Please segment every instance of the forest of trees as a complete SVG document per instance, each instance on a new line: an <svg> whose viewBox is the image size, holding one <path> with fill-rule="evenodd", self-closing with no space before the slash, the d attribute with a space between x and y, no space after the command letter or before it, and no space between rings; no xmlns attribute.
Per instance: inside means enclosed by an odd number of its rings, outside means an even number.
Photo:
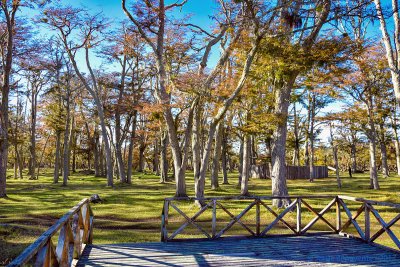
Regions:
<svg viewBox="0 0 400 267"><path fill-rule="evenodd" d="M6 0L1 2L0 46L1 68L0 145L0 197L6 197L7 179L22 179L28 173L29 179L39 179L42 168L54 168L54 182L67 186L70 172L85 171L104 178L104 185L111 186L116 182L131 183L133 171L152 172L160 176L160 183L175 180L177 196L186 196L186 181L189 169L195 182L195 197L202 197L206 186L217 189L220 183L239 183L242 195L249 195L247 184L251 166L269 164L271 168L272 195L288 195L286 180L286 165L310 166L309 182L313 182L313 165L328 165L342 171L370 171L371 189L379 189L378 171L386 178L395 170L400 175L400 155L398 111L400 100L400 22L397 1L363 0L218 0L210 11L210 27L193 24L189 15L178 12L191 0L171 1L158 0L124 1L120 3L126 17L109 19L98 10L90 10L56 1L22 0L18 1ZM239 171L238 180L228 181L227 172ZM274 206L282 207L286 200L275 200ZM206 176L211 178L211 185L206 185ZM14 169L13 176L7 170Z"/></svg>

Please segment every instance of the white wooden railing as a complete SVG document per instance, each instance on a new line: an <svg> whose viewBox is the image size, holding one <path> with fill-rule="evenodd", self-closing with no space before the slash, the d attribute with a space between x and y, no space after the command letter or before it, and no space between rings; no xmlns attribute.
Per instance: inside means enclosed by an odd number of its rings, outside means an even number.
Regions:
<svg viewBox="0 0 400 267"><path fill-rule="evenodd" d="M59 219L57 223L52 226L7 266L22 266L31 262L36 266L71 266L73 259L79 259L86 244L92 244L93 228L93 213L88 198L85 198L72 208L69 212ZM55 247L51 238L58 233L59 232L57 244Z"/></svg>

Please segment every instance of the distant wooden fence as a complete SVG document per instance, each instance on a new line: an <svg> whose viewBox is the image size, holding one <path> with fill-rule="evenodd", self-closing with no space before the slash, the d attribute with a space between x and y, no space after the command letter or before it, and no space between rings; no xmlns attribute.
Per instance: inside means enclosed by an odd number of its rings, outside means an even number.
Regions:
<svg viewBox="0 0 400 267"><path fill-rule="evenodd" d="M161 241L166 242L171 241L186 228L190 225L195 227L198 231L208 239L217 239L223 236L235 224L240 224L246 231L244 232L254 237L264 237L272 228L277 227L285 226L291 231L293 235L305 235L317 221L321 221L330 228L330 232L347 236L362 240L367 243L390 249L390 248L374 242L384 233L387 233L390 238L397 247L396 252L400 252L400 241L391 228L400 218L400 205L392 203L375 201L352 197L339 195L323 195L321 196L300 196L228 197L191 198L180 197L166 198L162 212ZM204 201L205 205L193 216L189 216L180 209L178 203L198 200ZM178 214L184 218L184 224L171 234L168 231L168 221L170 208L178 212ZM227 204L244 200L249 200L249 204L235 217L229 210L229 207L225 206L223 201L229 201ZM288 199L292 202L282 212L274 211L272 207L268 206L266 201L275 199ZM383 219L376 208L378 206L382 206L388 208L393 208L397 214L393 219L388 222ZM208 209L212 209L211 221L207 220L211 225L211 231L201 227L196 221L205 222L204 218L199 219L200 215L204 213ZM318 211L307 202L312 199L328 200L329 202L322 210ZM243 218L250 210L256 208L254 221L256 223L251 225L246 223ZM284 219L284 215L296 210L296 223L292 224ZM311 212L315 217L310 221L306 225L302 223L302 213ZM371 214L375 218L381 228L377 232L373 233L370 221ZM264 225L260 222L261 216L265 217L265 215L271 216L274 220L267 225ZM331 219L324 217L330 209L335 210L335 218ZM356 236L345 231L351 226L355 228ZM228 223L220 215L227 213L231 219ZM221 224L226 225L219 231L217 231L217 224ZM350 208L344 201L350 201L352 205L357 207ZM364 212L364 218L358 221L357 220ZM327 232L317 232L313 234L321 234ZM217 217L217 211L221 212ZM388 211L383 210L384 214ZM277 225L280 221L281 226Z"/></svg>
<svg viewBox="0 0 400 267"><path fill-rule="evenodd" d="M298 179L310 179L310 168L307 166L286 166L287 179L293 180ZM271 168L270 164L265 164L261 165L252 165L250 168L250 177L255 178L266 179L271 177L270 173ZM314 166L314 179L324 178L328 178L328 166Z"/></svg>
<svg viewBox="0 0 400 267"><path fill-rule="evenodd" d="M86 244L92 244L93 222L93 213L88 198L85 198L76 205L55 224L51 227L7 266L23 266L33 260L33 266L71 266L73 259L79 259ZM55 247L51 238L58 233L59 231L57 246Z"/></svg>
<svg viewBox="0 0 400 267"><path fill-rule="evenodd" d="M310 177L310 167L306 166L287 166L287 179L309 179ZM314 166L313 171L314 175L314 179L323 178L327 178L328 176L328 170L327 166Z"/></svg>

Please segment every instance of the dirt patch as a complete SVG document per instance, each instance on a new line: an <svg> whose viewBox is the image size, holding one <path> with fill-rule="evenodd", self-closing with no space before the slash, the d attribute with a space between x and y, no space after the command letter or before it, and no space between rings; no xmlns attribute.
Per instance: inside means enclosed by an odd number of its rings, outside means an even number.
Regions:
<svg viewBox="0 0 400 267"><path fill-rule="evenodd" d="M160 224L161 223L160 219L154 218L143 218L129 219L119 218L112 216L95 216L95 223L94 227L98 229L107 230L148 230L152 232L159 232Z"/></svg>
<svg viewBox="0 0 400 267"><path fill-rule="evenodd" d="M9 238L15 237L27 231L28 231L28 229L16 225L6 224L0 224L0 240L6 240Z"/></svg>
<svg viewBox="0 0 400 267"><path fill-rule="evenodd" d="M3 219L2 222L3 224L18 225L34 226L36 228L49 228L56 223L59 219L59 218L55 216L44 215L40 215L26 214L24 218L14 219Z"/></svg>
<svg viewBox="0 0 400 267"><path fill-rule="evenodd" d="M111 222L113 221L118 222L137 223L161 223L161 219L159 218L140 218L130 219L120 218L113 216L94 216L95 221L102 220Z"/></svg>
<svg viewBox="0 0 400 267"><path fill-rule="evenodd" d="M93 170L83 170L78 172L79 174L90 175L95 174L95 171Z"/></svg>
<svg viewBox="0 0 400 267"><path fill-rule="evenodd" d="M137 224L132 224L128 225L95 225L95 229L96 228L104 230L144 230L155 233L159 233L160 231L159 226L155 227L156 226L152 227L149 225Z"/></svg>
<svg viewBox="0 0 400 267"><path fill-rule="evenodd" d="M36 239L41 233L38 231L19 226L20 225L14 225L14 221L13 224L0 224L0 266L4 266L8 264Z"/></svg>

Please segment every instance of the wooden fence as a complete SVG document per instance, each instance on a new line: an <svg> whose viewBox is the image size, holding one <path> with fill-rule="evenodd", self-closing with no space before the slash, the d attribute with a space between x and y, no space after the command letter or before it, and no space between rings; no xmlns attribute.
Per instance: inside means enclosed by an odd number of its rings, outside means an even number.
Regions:
<svg viewBox="0 0 400 267"><path fill-rule="evenodd" d="M55 224L51 227L7 266L23 266L33 260L35 266L71 266L72 260L75 259L79 259L86 244L92 244L93 228L93 213L89 203L89 199L85 198L76 205ZM57 246L55 247L51 238L58 233L59 231Z"/></svg>
<svg viewBox="0 0 400 267"><path fill-rule="evenodd" d="M306 166L286 166L287 179L293 180L296 179L310 179L310 167ZM265 164L261 165L251 165L250 170L250 177L255 178L265 179L271 177L270 172L271 168L270 164ZM328 178L328 166L314 166L314 179L324 178Z"/></svg>
<svg viewBox="0 0 400 267"><path fill-rule="evenodd" d="M367 243L383 246L375 243L377 238L386 232L399 250L400 244L399 240L390 228L400 219L400 205L391 203L374 201L358 198L338 195L338 196L327 195L323 196L284 196L280 197L276 196L258 197L220 197L198 198L166 198L162 212L161 241L166 242L174 240L176 236L182 232L187 226L191 225L195 227L201 235L208 239L217 239L225 235L230 228L236 223L242 226L250 236L257 237L265 237L272 228L277 227L277 223L280 222L289 229L295 235L305 235L316 222L320 221L327 225L331 233L345 235L360 239ZM183 212L177 205L177 201L200 201L207 203L195 215L190 217ZM170 207L183 217L185 222L175 231L170 235L168 231L168 220ZM220 202L225 201L231 202L247 200L252 202L240 212L236 217ZM275 199L287 199L291 200L290 204L279 214L266 204L266 200L273 200ZM207 209L212 209L212 214L210 231L204 230L196 221L200 215L204 213ZM381 206L394 208L397 214L393 219L387 222L383 219L375 208L377 206ZM307 202L311 199L326 199L330 202L319 212ZM245 214L254 208L256 209L254 221L255 221L255 227L246 224L241 220ZM217 231L217 209L229 215L231 221L226 224L226 221L218 221L218 224L226 225L219 231ZM302 222L302 208L305 207L307 211L312 213L315 217L305 225ZM371 232L370 218L371 214L375 217L380 226L379 230L373 234ZM294 210L296 210L296 225L291 224L284 219L284 216ZM267 225L261 225L260 220L260 216L266 214L273 217L273 221ZM336 209L336 217L334 221L330 221L323 216L331 209ZM355 203L357 207L355 212L352 213L344 201L346 200ZM357 235L347 233L345 230L354 225ZM357 218L364 212L364 219L361 228Z"/></svg>

